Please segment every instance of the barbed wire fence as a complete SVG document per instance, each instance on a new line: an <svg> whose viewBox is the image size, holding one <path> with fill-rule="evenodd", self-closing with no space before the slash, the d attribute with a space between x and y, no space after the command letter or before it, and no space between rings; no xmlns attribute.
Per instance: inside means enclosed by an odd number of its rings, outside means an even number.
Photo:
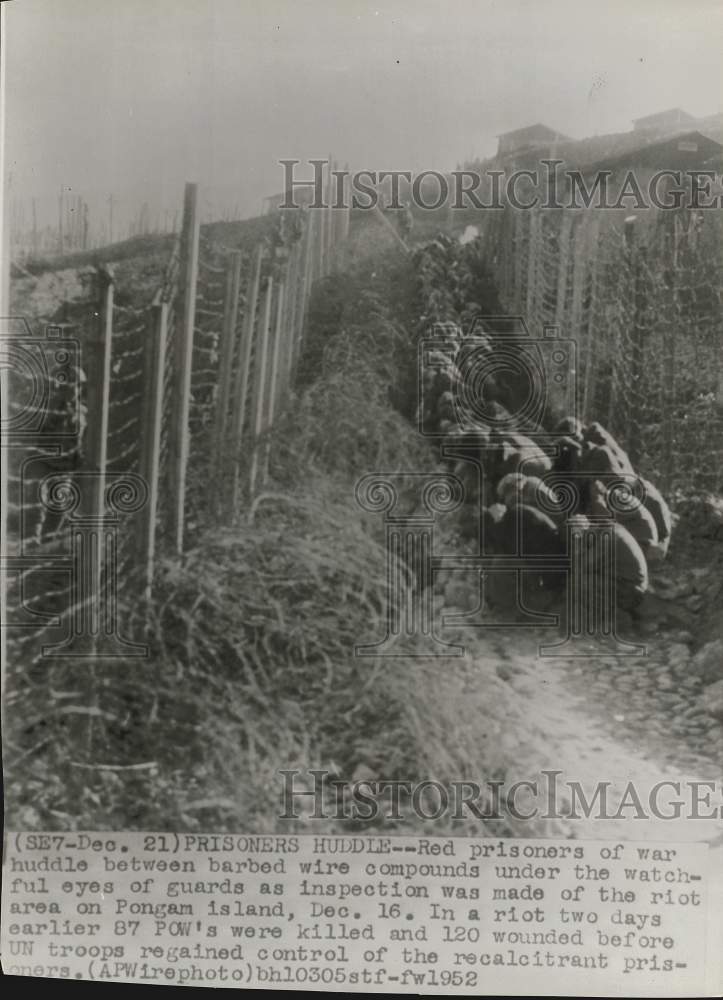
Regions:
<svg viewBox="0 0 723 1000"><path fill-rule="evenodd" d="M8 453L5 483L9 548L5 561L8 706L29 697L26 726L15 764L50 738L48 726L84 727L75 744L97 752L103 727L113 715L97 665L105 659L115 663L145 656L142 640L160 559L182 555L211 523L233 523L268 481L273 424L286 405L303 338L304 322L313 283L331 272L349 231L349 211L331 209L331 172L326 181L326 209L294 209L280 213L276 227L249 249L225 245L212 226L200 228L198 186L186 184L182 226L151 302L142 303L105 268L83 268L84 295L63 307L63 320L40 317L35 332L21 320L13 321L2 343L10 398L2 442Z"/></svg>
<svg viewBox="0 0 723 1000"><path fill-rule="evenodd" d="M481 252L495 277L505 309L524 316L532 336L540 337L545 326L557 326L562 337L576 340L578 363L576 374L578 410L584 420L600 420L624 444L643 475L662 484L667 494L720 491L723 478L723 314L721 310L723 220L718 213L683 209L644 212L637 216L591 209L535 209L516 211L509 207L490 214L481 234Z"/></svg>

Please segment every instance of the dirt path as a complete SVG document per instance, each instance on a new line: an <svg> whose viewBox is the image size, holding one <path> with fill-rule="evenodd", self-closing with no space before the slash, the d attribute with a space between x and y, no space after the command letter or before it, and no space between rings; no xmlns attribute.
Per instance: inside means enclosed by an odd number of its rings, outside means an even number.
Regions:
<svg viewBox="0 0 723 1000"><path fill-rule="evenodd" d="M540 656L540 645L558 642L557 630L508 627L496 631L461 629L457 640L467 645L477 667L477 684L492 691L501 679L509 693L513 714L496 738L504 741L510 781L528 779L545 770L560 770L560 782L579 782L589 800L598 782L610 782L611 813L615 812L625 789L632 783L646 809L651 789L663 780L681 782L682 818L653 818L646 822L636 819L633 800L619 819L548 822L545 834L587 837L723 842L723 806L719 798L723 774L723 722L719 705L712 715L707 686L721 676L720 647L710 676L693 663L696 649L721 635L720 609L723 554L708 540L698 541L682 538L671 558L656 571L636 626L621 616L621 635L644 648L634 655L618 655L600 645L591 645L586 656ZM454 617L455 608L469 614L479 597L467 575L444 582L444 615ZM702 818L688 819L693 781L717 783L708 806L703 797L698 808ZM672 813L675 790L666 788L659 793L660 812ZM717 818L703 818L716 808ZM530 824L519 833L531 835Z"/></svg>
<svg viewBox="0 0 723 1000"><path fill-rule="evenodd" d="M632 781L646 809L651 788L661 781L720 781L723 755L723 726L705 712L700 683L687 669L691 648L666 636L647 641L647 656L591 656L587 658L539 658L538 643L551 641L548 632L507 632L496 641L496 651L504 677L529 710L531 742L535 744L535 768L540 771L553 769L561 771L560 781L574 781L590 792L597 782L610 781L610 812L614 814L627 785ZM571 836L679 841L696 840L715 841L723 836L723 819L634 819L635 808L632 802L620 819L566 821ZM666 789L659 799L661 811L668 813L674 796ZM715 794L710 805L719 805ZM701 814L712 811L701 805Z"/></svg>

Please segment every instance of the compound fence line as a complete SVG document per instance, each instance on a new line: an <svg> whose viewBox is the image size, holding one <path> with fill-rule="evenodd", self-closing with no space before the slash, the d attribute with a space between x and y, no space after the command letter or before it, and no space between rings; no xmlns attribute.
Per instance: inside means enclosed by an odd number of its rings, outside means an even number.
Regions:
<svg viewBox="0 0 723 1000"><path fill-rule="evenodd" d="M491 216L481 235L481 254L495 277L505 310L523 315L536 338L547 325L558 327L562 336L576 341L579 362L575 375L579 411L584 420L601 420L626 446L646 477L661 481L667 493L719 490L723 455L721 411L715 400L721 393L720 359L723 340L721 235L723 221L714 213L681 209L664 212L647 211L644 217L625 217L625 213L562 209L515 211L509 206Z"/></svg>
<svg viewBox="0 0 723 1000"><path fill-rule="evenodd" d="M247 496L267 481L274 422L285 406L299 355L313 276L324 277L335 267L335 251L348 234L348 211L339 223L332 211L295 210L250 249L231 248L199 225L197 185L187 184L180 233L159 276L150 302L138 302L137 289L108 271L84 270L85 293L64 304L61 317L37 318L53 334L37 342L53 363L46 367L38 431L11 443L6 486L9 538L14 539L7 605L16 609L14 625L24 624L10 642L34 648L29 662L40 662L43 646L64 632L60 620L71 609L92 605L88 613L98 634L117 628L115 602L150 597L159 557L181 551L196 539L212 514L233 521ZM67 543L74 514L70 500L81 487L87 492L75 513L96 517L98 532L113 526L112 551L98 537L92 542L94 571L85 592L73 587L74 555ZM10 383L10 415L20 416L35 388L33 377L20 364Z"/></svg>

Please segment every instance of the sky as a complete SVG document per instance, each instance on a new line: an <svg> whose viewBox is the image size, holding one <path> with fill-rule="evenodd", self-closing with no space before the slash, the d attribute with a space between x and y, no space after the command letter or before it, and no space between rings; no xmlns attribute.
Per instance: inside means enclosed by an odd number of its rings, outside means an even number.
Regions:
<svg viewBox="0 0 723 1000"><path fill-rule="evenodd" d="M35 199L40 218L55 219L60 185L86 197L96 222L112 192L118 218L148 202L155 216L180 206L184 181L199 181L205 219L237 208L242 216L259 214L263 197L282 189L281 159L332 155L356 169L450 170L467 158L492 154L497 133L541 121L574 138L630 129L633 118L678 105L697 116L721 111L723 6L720 0L371 0L7 0L3 4L5 39L5 179L14 198Z"/></svg>

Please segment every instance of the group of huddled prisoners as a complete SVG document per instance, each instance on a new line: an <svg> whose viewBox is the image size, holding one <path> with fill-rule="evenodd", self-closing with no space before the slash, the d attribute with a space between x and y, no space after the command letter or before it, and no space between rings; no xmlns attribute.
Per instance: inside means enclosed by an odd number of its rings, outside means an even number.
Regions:
<svg viewBox="0 0 723 1000"><path fill-rule="evenodd" d="M438 352L424 378L424 395L418 416L427 428L441 437L443 463L464 485L461 532L465 540L478 539L484 555L531 557L524 594L534 605L534 598L562 592L568 574L555 568L534 569L535 557L567 556L569 527L583 531L604 518L613 539L615 604L636 619L640 603L649 587L649 566L666 558L675 518L657 487L637 472L625 450L598 421L585 424L573 415L561 418L535 442L536 431L515 415L517 389L513 375L501 370L484 378L484 385L472 389L483 394L472 420L461 414L460 399L470 400L469 380L464 386L463 338L454 352ZM507 604L511 596L504 582L516 586L509 573L497 573L489 597L493 603Z"/></svg>

